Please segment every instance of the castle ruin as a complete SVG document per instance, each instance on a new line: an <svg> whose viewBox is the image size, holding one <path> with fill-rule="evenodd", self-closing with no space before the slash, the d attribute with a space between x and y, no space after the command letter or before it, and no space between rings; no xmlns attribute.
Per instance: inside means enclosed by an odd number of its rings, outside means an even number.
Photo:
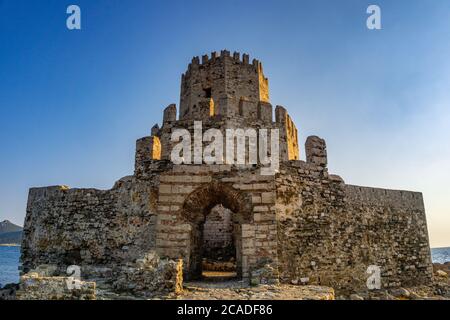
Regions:
<svg viewBox="0 0 450 320"><path fill-rule="evenodd" d="M233 263L237 277L252 283L302 283L327 285L335 288L366 289L367 268L373 264L381 268L381 284L384 288L429 284L432 280L432 266L422 193L346 185L342 177L328 173L325 140L315 136L308 137L305 144L305 161L300 160L296 126L285 108L270 104L268 81L258 60L250 61L249 56L224 50L209 56L194 57L182 77L179 111L173 103L164 110L162 126L154 125L149 136L137 140L134 175L119 179L111 190L77 189L61 186L30 188L22 248L23 273L42 265L56 265L63 273L69 265L80 265L83 278L115 278L121 268L142 259L148 252L157 252L159 256L183 261L183 279L200 279L205 268L204 259L224 259ZM279 129L280 168L274 175L260 175L261 165L209 164L174 164L170 159L172 148L171 133L181 127L194 132L194 121L202 121L204 130L214 128L224 131L229 128Z"/></svg>

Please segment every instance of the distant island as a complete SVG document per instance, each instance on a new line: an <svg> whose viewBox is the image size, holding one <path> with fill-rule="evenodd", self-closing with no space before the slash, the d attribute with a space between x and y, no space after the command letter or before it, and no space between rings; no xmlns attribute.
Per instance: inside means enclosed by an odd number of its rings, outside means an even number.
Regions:
<svg viewBox="0 0 450 320"><path fill-rule="evenodd" d="M23 228L19 226L14 224L7 220L3 220L5 221L0 222L0 246L20 246L22 237Z"/></svg>

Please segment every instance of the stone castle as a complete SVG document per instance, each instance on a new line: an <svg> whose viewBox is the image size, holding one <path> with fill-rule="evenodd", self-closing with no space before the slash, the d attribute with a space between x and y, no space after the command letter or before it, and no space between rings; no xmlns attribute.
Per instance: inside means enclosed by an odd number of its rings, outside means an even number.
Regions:
<svg viewBox="0 0 450 320"><path fill-rule="evenodd" d="M24 273L43 265L55 265L62 274L69 265L80 265L83 279L120 279L125 268L143 260L151 251L161 257L182 262L184 279L200 279L205 268L205 260L225 260L233 266L237 276L252 283L302 283L327 285L336 288L364 289L369 275L366 270L373 264L381 268L381 284L384 288L429 284L432 280L432 267L422 193L346 185L342 177L328 173L325 141L317 136L308 137L305 144L305 161L300 160L296 126L284 107L276 105L275 112L269 100L268 80L264 75L262 65L257 59L250 62L249 56L224 50L201 58L194 57L182 77L179 113L173 103L164 110L162 126L155 125L151 130L151 135L137 140L134 175L119 179L111 190L77 189L61 186L30 189L25 223L21 257ZM202 121L203 129L252 128L279 129L280 166L275 175L260 175L261 164L240 165L230 164L175 164L169 160L173 144L170 137L174 129L183 128L193 132L195 121Z"/></svg>

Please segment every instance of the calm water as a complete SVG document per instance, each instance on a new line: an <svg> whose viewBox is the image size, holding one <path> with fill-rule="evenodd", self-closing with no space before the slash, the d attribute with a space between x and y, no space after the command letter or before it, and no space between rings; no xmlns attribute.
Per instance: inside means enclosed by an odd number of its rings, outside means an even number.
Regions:
<svg viewBox="0 0 450 320"><path fill-rule="evenodd" d="M4 247L0 246L0 287L6 284L11 283L17 283L19 280L19 271L18 271L20 252L20 247ZM432 249L432 258L433 262L442 263L450 260L450 247L445 248L436 248Z"/></svg>
<svg viewBox="0 0 450 320"><path fill-rule="evenodd" d="M11 283L17 283L19 280L19 269L18 271L20 252L20 247L16 246L17 247L8 247L0 246L0 287L6 284Z"/></svg>
<svg viewBox="0 0 450 320"><path fill-rule="evenodd" d="M435 248L431 249L432 254L432 258L433 262L438 263L442 263L449 262L450 260L450 247L445 247L447 248Z"/></svg>

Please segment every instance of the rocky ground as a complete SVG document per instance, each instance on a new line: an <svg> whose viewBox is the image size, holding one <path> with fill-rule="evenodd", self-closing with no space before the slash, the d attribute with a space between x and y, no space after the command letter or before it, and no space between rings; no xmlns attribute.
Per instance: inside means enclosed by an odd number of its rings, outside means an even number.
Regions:
<svg viewBox="0 0 450 320"><path fill-rule="evenodd" d="M239 280L234 282L224 282L216 283L194 282L186 283L182 294L177 297L177 299L188 300L272 300L334 300L334 289L322 286L300 286L281 284L283 285L261 285L253 287L244 286Z"/></svg>
<svg viewBox="0 0 450 320"><path fill-rule="evenodd" d="M185 300L334 300L332 299L341 300L450 300L450 295L438 295L434 290L427 287L403 288L356 293L348 295L340 295L335 297L335 293L333 289L328 287L320 286L274 285L262 285L254 287L246 287L239 284L221 283L188 282L184 285L184 289L182 293L178 295L171 294L166 296L156 296L151 299L158 300L164 299ZM130 300L143 299L135 296L122 295L105 291L98 290L97 299L120 299Z"/></svg>
<svg viewBox="0 0 450 320"><path fill-rule="evenodd" d="M277 285L263 285L252 287L243 284L242 281L232 281L216 282L188 282L184 284L183 292L177 295L171 294L164 296L156 296L152 298L158 300L163 299L186 300L334 300L334 289L322 286L313 286ZM114 294L110 292L99 289L97 299L119 299L134 300L139 298L132 296Z"/></svg>
<svg viewBox="0 0 450 320"><path fill-rule="evenodd" d="M430 287L426 286L407 288L399 288L387 290L379 290L351 293L336 293L332 288L323 286L309 286L284 284L276 285L269 285L249 286L238 280L228 280L219 272L210 272L210 278L205 281L199 281L185 282L183 286L183 292L177 295L171 294L164 296L156 296L152 299L202 300L334 300L332 299L341 300L450 300L449 275L445 272L440 272L444 267L438 265L435 271L435 280L434 285ZM137 297L115 294L99 289L97 299L138 299Z"/></svg>
<svg viewBox="0 0 450 320"><path fill-rule="evenodd" d="M213 271L203 272L204 278L200 281L183 282L183 291L177 294L157 295L152 297L152 299L196 300L331 300L335 299L334 290L331 288L323 286L301 286L286 284L249 286L247 281L237 280L235 272ZM102 289L103 285L99 284L97 291L97 299L138 299L137 297L128 295L111 293L107 288Z"/></svg>
<svg viewBox="0 0 450 320"><path fill-rule="evenodd" d="M14 300L16 295L16 291L18 290L19 286L18 284L10 283L12 284L8 284L1 288L0 289L0 300Z"/></svg>
<svg viewBox="0 0 450 320"><path fill-rule="evenodd" d="M344 295L340 294L336 294L336 299L349 300L450 300L450 262L443 265L437 264L433 264L434 272L434 278L433 285L429 286L419 286L407 288L395 288L387 290L378 290L361 292Z"/></svg>
<svg viewBox="0 0 450 320"><path fill-rule="evenodd" d="M436 263L433 264L433 268L435 275L445 276L444 273L446 273L449 278L450 276L450 262L445 262L444 264Z"/></svg>
<svg viewBox="0 0 450 320"><path fill-rule="evenodd" d="M409 288L401 288L350 293L335 292L332 288L323 286L314 286L292 285L286 284L250 286L239 280L221 277L220 272L210 274L211 278L206 281L184 282L182 292L178 294L158 295L151 297L139 297L132 294L120 294L111 291L108 285L97 281L96 292L96 298L100 300L126 300L159 299L194 300L305 300L428 300L450 300L450 263L434 265L435 279L433 286L425 286ZM0 299L14 299L18 285L10 285L0 290Z"/></svg>

